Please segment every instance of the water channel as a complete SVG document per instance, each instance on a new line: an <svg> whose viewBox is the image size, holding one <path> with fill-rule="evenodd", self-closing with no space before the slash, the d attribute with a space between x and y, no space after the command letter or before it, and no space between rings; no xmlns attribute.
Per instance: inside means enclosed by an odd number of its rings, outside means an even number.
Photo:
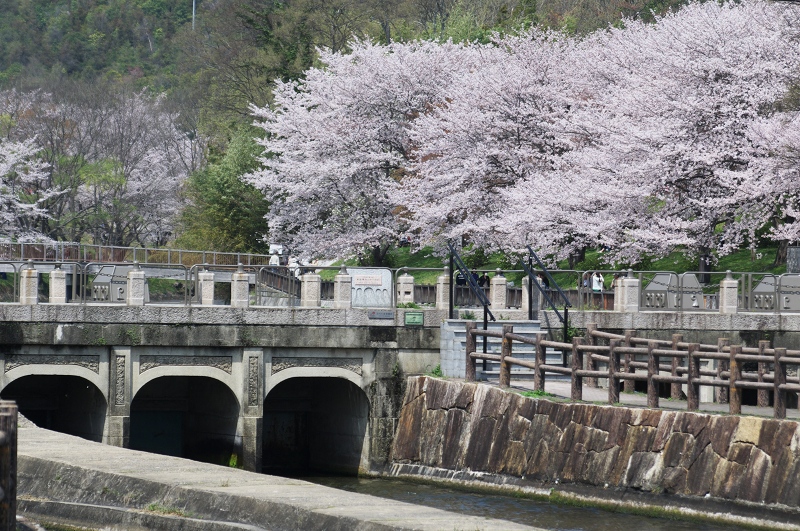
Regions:
<svg viewBox="0 0 800 531"><path fill-rule="evenodd" d="M747 528L732 525L649 517L608 511L600 509L567 506L519 497L494 494L476 493L429 484L412 482L396 479L346 477L342 476L301 477L301 479L337 489L433 507L458 513L506 520L556 531L619 531L623 529L634 529L638 531L673 531L677 530L706 531L743 531Z"/></svg>

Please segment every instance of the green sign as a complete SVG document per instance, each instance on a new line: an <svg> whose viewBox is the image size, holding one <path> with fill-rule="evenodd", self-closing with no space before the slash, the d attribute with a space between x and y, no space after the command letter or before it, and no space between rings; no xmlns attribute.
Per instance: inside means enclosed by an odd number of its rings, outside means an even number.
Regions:
<svg viewBox="0 0 800 531"><path fill-rule="evenodd" d="M420 311L415 311L413 312L405 312L404 317L404 322L406 326L423 326L424 322L424 313Z"/></svg>

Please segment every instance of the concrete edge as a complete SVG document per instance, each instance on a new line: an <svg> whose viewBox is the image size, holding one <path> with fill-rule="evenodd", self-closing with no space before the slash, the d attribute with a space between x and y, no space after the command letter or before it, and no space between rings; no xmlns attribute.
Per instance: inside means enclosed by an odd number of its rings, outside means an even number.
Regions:
<svg viewBox="0 0 800 531"><path fill-rule="evenodd" d="M142 511L152 504L177 509L194 520L231 524L257 525L269 521L271 530L316 530L347 531L356 529L366 531L389 531L395 527L342 515L329 515L279 502L171 485L143 479L95 470L25 455L18 455L18 498L23 504L39 502L38 508L45 508L41 503L58 499L59 505L48 506L70 514L69 504L76 504L132 510L122 514L129 516ZM163 528L208 531L235 528L189 527L176 527L171 525ZM73 522L95 525L94 519L76 518ZM175 517L187 526L186 517ZM230 520L232 515L238 516L235 521Z"/></svg>
<svg viewBox="0 0 800 531"><path fill-rule="evenodd" d="M232 522L223 522L173 515L116 507L53 501L18 499L18 508L31 518L42 522L66 525L89 522L96 527L102 527L104 531L146 531L154 529L168 529L174 531L230 531L234 530L251 531L258 531L264 528Z"/></svg>
<svg viewBox="0 0 800 531"><path fill-rule="evenodd" d="M786 506L768 505L711 498L695 498L651 493L634 489L618 488L604 488L575 484L561 484L554 486L511 476L466 470L458 471L409 463L393 463L389 470L375 470L374 475L472 490L481 490L502 494L521 494L559 504L582 505L636 514L642 514L727 524L748 526L753 528L800 531L800 510Z"/></svg>

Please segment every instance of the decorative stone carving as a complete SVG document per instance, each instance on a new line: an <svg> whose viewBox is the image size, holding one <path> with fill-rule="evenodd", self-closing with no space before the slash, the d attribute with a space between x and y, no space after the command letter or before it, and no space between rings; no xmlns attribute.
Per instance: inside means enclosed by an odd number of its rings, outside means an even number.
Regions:
<svg viewBox="0 0 800 531"><path fill-rule="evenodd" d="M248 370L248 406L258 406L259 374L259 360L257 356L249 357Z"/></svg>
<svg viewBox="0 0 800 531"><path fill-rule="evenodd" d="M8 372L15 368L27 365L72 365L82 367L99 374L99 356L95 355L66 355L62 356L54 355L46 355L42 356L32 355L12 355L6 356L5 371Z"/></svg>
<svg viewBox="0 0 800 531"><path fill-rule="evenodd" d="M217 368L229 374L232 374L232 358L229 356L179 356L157 355L143 355L140 357L139 370L140 374L148 370L163 366L193 366Z"/></svg>
<svg viewBox="0 0 800 531"><path fill-rule="evenodd" d="M116 356L115 371L115 405L124 405L125 401L125 356L123 355Z"/></svg>
<svg viewBox="0 0 800 531"><path fill-rule="evenodd" d="M362 376L362 358L328 358L306 357L274 357L272 360L272 374L291 368L300 367L341 368L355 373Z"/></svg>

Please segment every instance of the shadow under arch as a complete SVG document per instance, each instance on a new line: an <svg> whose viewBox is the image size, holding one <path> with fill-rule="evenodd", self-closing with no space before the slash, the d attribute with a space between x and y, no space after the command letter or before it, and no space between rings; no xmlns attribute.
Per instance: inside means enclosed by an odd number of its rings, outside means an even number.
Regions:
<svg viewBox="0 0 800 531"><path fill-rule="evenodd" d="M356 475L362 462L369 421L369 401L365 392L348 378L298 376L285 379L273 387L265 398L262 440L262 469L264 473L288 475L306 475L317 472Z"/></svg>
<svg viewBox="0 0 800 531"><path fill-rule="evenodd" d="M102 442L107 409L107 402L103 394L93 382L79 376L69 375L27 375L16 379L7 385L0 393L0 397L6 400L13 400L18 404L19 413L40 427L98 442Z"/></svg>
<svg viewBox="0 0 800 531"><path fill-rule="evenodd" d="M240 414L240 406L236 397L227 385L214 378L203 376L162 376L153 379L140 388L131 402L129 448L185 458L203 462L225 465L241 463L241 438L237 436L237 426Z"/></svg>

